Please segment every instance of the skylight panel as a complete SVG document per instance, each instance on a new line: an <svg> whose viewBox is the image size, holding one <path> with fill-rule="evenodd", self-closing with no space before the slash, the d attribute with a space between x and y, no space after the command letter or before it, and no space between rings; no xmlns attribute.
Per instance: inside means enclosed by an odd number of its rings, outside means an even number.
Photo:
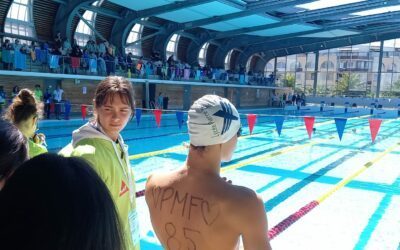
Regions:
<svg viewBox="0 0 400 250"><path fill-rule="evenodd" d="M322 9L325 8L338 6L352 3L366 1L364 0L338 0L334 1L330 0L318 0L320 1L316 1L309 3L300 5L296 5L296 7L302 8L310 10Z"/></svg>
<svg viewBox="0 0 400 250"><path fill-rule="evenodd" d="M372 15L376 14L380 14L389 12L398 11L400 10L400 5L396 5L398 6L391 6L378 8L365 11L364 11L353 13L353 15L364 16Z"/></svg>

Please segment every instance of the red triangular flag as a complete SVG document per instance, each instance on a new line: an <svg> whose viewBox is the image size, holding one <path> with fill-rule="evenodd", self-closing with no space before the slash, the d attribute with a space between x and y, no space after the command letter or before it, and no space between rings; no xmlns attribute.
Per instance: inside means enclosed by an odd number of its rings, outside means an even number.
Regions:
<svg viewBox="0 0 400 250"><path fill-rule="evenodd" d="M248 114L247 116L247 120L249 128L249 131L251 135L253 130L253 129L256 122L256 114Z"/></svg>
<svg viewBox="0 0 400 250"><path fill-rule="evenodd" d="M369 119L369 123L371 135L372 141L373 143L375 140L381 125L382 121L383 120L375 119Z"/></svg>
<svg viewBox="0 0 400 250"><path fill-rule="evenodd" d="M154 109L154 113L156 121L157 126L160 127L161 118L162 110L158 109L156 109L155 111Z"/></svg>
<svg viewBox="0 0 400 250"><path fill-rule="evenodd" d="M305 124L309 137L310 140L311 138L311 134L312 136L313 129L315 118L316 117L304 117L304 120Z"/></svg>

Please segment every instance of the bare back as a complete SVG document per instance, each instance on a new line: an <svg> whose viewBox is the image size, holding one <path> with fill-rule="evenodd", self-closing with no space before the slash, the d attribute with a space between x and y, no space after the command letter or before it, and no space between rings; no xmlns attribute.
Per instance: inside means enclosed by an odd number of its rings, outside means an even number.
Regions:
<svg viewBox="0 0 400 250"><path fill-rule="evenodd" d="M149 177L146 187L146 201L149 208L153 227L157 236L165 248L169 250L187 249L224 250L238 249L239 236L242 235L245 249L270 249L267 237L267 223L263 203L256 195L254 191L227 183L218 176L200 174L190 175L186 169L166 174L160 174Z"/></svg>

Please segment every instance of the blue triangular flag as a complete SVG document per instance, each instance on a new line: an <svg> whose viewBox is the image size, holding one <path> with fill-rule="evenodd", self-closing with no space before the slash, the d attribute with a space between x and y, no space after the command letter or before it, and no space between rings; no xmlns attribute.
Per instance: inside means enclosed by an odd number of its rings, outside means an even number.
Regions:
<svg viewBox="0 0 400 250"><path fill-rule="evenodd" d="M179 111L176 112L176 117L178 121L179 130L180 129L181 129L183 121L183 112Z"/></svg>
<svg viewBox="0 0 400 250"><path fill-rule="evenodd" d="M335 118L335 122L336 126L340 141L341 141L345 127L347 120L348 119L342 118Z"/></svg>
<svg viewBox="0 0 400 250"><path fill-rule="evenodd" d="M137 124L138 127L139 125L142 113L142 109L136 108L135 111L136 118Z"/></svg>
<svg viewBox="0 0 400 250"><path fill-rule="evenodd" d="M281 131L283 126L284 118L283 116L276 116L275 119L276 128L279 135L279 136L281 135Z"/></svg>

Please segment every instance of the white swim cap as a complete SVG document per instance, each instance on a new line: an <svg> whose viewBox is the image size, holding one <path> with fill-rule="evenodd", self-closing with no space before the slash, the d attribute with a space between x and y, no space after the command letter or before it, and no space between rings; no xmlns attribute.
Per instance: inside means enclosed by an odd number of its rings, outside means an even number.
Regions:
<svg viewBox="0 0 400 250"><path fill-rule="evenodd" d="M205 146L225 143L231 139L235 135L236 135L241 126L239 113L234 106L229 100L220 97L216 95L206 95L194 102L188 113L188 130L191 144L195 146Z"/></svg>

